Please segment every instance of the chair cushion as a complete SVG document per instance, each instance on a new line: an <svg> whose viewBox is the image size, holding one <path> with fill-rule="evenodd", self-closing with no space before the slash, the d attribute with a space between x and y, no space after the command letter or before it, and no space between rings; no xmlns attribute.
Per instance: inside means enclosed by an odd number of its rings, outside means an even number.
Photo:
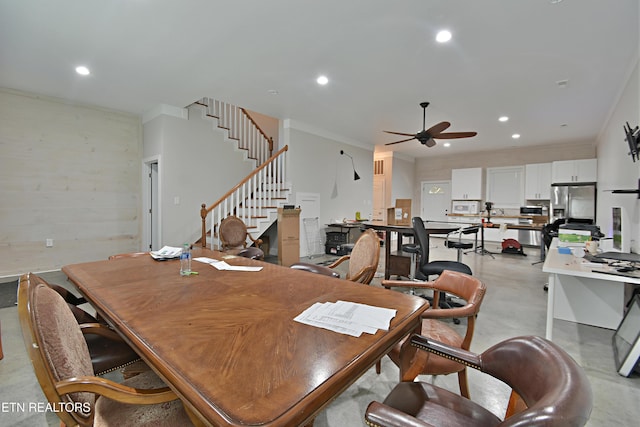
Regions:
<svg viewBox="0 0 640 427"><path fill-rule="evenodd" d="M391 392L384 401L385 405L398 409L426 422L430 425L435 426L497 426L502 422L498 417L483 407L465 398L441 388L422 382L400 382Z"/></svg>
<svg viewBox="0 0 640 427"><path fill-rule="evenodd" d="M82 376L93 376L94 372L86 342L76 320L64 299L55 291L46 285L39 285L35 290L32 307L36 332L42 341L42 350L47 361L51 368L52 377L57 381ZM76 402L94 404L94 393L82 393L74 393L70 396Z"/></svg>
<svg viewBox="0 0 640 427"><path fill-rule="evenodd" d="M138 427L147 426L169 427L178 426L193 426L180 399L159 404L149 405L128 404L118 402L105 397L99 397L96 402L94 423L95 427L105 426L114 427L129 426L134 425ZM166 386L162 380L152 371L146 371L121 383L131 387L145 389L161 388Z"/></svg>
<svg viewBox="0 0 640 427"><path fill-rule="evenodd" d="M451 241L447 241L447 247L449 248L462 249L469 249L473 247L473 243L457 242Z"/></svg>

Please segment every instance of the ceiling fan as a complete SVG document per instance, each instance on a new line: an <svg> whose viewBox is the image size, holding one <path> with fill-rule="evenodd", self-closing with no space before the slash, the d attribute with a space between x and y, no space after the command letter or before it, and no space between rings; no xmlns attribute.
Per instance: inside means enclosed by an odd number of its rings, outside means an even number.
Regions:
<svg viewBox="0 0 640 427"><path fill-rule="evenodd" d="M423 109L423 130L415 134L397 132L387 131L383 131L386 133L404 136L411 136L411 138L385 144L386 145L391 145L413 140L416 139L422 144L428 147L432 147L436 145L435 139L447 139L466 138L476 136L478 132L453 132L443 133L443 131L450 127L451 123L444 121L439 123L426 130L426 109L430 102L423 102L419 104Z"/></svg>

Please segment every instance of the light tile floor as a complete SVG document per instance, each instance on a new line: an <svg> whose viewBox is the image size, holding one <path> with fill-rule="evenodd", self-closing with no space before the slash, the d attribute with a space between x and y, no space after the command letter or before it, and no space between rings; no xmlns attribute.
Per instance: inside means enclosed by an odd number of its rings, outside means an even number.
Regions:
<svg viewBox="0 0 640 427"><path fill-rule="evenodd" d="M508 337L530 334L544 336L547 294L542 290L547 279L540 264L532 265L539 257L538 249L526 248L528 256L502 255L497 244L487 248L497 253L494 257L472 253L464 255L463 261L471 267L475 276L479 277L487 284L488 290L478 318L472 350L479 352ZM636 426L640 417L640 375L634 374L629 378L620 377L615 370L611 345L613 331L556 320L554 330L554 340L566 350L585 368L592 385L595 401L589 426ZM45 401L27 358L18 323L16 308L0 309L0 318L5 357L0 363L0 426L58 426L59 422L55 414L17 410L14 404ZM364 425L363 414L369 402L383 399L397 382L399 369L384 357L382 374L378 375L371 369L317 416L315 427ZM472 399L486 406L499 415L503 415L509 393L508 387L473 370L468 373ZM444 248L440 239L432 239L431 259L455 259L455 251ZM454 375L434 378L421 376L421 380L430 381L457 392L457 379ZM58 272L43 274L46 279L56 283L65 284L65 277ZM381 261L378 276L372 284L378 287L384 267ZM328 257L313 257L312 262L320 262Z"/></svg>

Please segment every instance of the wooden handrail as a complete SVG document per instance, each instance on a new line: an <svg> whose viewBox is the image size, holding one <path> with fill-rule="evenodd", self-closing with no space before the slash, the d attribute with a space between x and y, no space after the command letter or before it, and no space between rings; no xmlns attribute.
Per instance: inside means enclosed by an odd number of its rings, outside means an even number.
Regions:
<svg viewBox="0 0 640 427"><path fill-rule="evenodd" d="M240 182L214 203L205 209L203 204L203 209L201 209L201 213L202 219L206 218L206 215L233 193L237 190L251 178L256 175L260 171L266 167L275 159L281 154L288 151L288 145L280 150L269 158L269 159L247 176ZM202 216L203 210L204 212L204 216Z"/></svg>
<svg viewBox="0 0 640 427"><path fill-rule="evenodd" d="M251 122L265 139L270 142L269 143L269 152L271 153L273 150L273 138L268 136L267 135L249 113L245 108L240 107L240 109L243 113Z"/></svg>
<svg viewBox="0 0 640 427"><path fill-rule="evenodd" d="M207 208L205 203L201 205L200 213L202 225L200 243L202 247L206 247L206 237L207 233L206 220L208 214L230 197L237 191L239 191L243 186L260 172L269 166L285 152L288 151L288 146L285 146L271 157L259 167L253 171L224 195L214 203Z"/></svg>

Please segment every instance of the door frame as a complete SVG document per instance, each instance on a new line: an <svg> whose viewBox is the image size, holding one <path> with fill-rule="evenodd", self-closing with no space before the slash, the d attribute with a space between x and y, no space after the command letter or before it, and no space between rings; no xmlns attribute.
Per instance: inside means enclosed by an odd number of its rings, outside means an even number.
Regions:
<svg viewBox="0 0 640 427"><path fill-rule="evenodd" d="M142 159L142 217L141 250L146 251L159 249L162 245L162 208L162 185L161 158L160 154ZM150 175L154 164L157 164L157 175L156 190L157 196L155 201L152 200L152 191ZM152 229L157 230L156 240L153 237ZM150 215L150 210L155 207L155 215ZM152 240L155 240L157 248L152 247Z"/></svg>

